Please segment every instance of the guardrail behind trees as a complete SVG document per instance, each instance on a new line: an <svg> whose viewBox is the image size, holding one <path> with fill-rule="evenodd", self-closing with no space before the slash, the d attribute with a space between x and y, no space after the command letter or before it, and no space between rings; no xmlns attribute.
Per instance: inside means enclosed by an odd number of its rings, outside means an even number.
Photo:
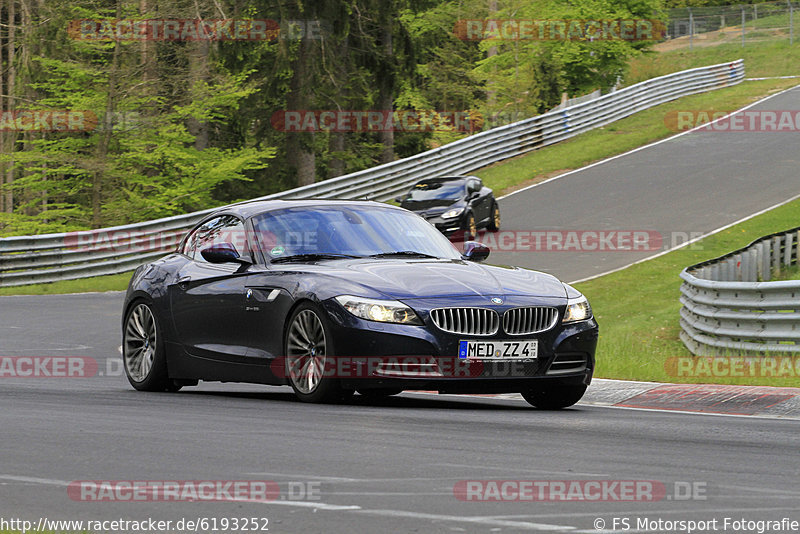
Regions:
<svg viewBox="0 0 800 534"><path fill-rule="evenodd" d="M259 198L264 199L318 198L323 199L371 199L384 201L392 198L418 180L435 176L462 174L569 138L628 116L645 109L685 96L738 84L744 77L744 62L738 61L687 70L651 79L594 99L470 136L416 155L368 169ZM151 221L93 231L0 238L0 287L15 286L119 273L131 270L140 264L173 250L179 236L213 209Z"/></svg>

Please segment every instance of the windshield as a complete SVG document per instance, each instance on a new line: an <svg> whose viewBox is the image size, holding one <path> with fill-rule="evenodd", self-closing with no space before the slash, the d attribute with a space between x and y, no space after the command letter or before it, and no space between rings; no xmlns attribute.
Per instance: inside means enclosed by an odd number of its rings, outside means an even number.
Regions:
<svg viewBox="0 0 800 534"><path fill-rule="evenodd" d="M427 256L456 260L462 256L451 243L429 223L412 213L392 208L344 205L340 206L328 206L298 207L272 211L255 216L252 220L260 247L269 262L299 255L330 255L322 258L308 257L309 260L354 256L363 257L404 253L401 257L413 257L413 253L419 253L420 257Z"/></svg>
<svg viewBox="0 0 800 534"><path fill-rule="evenodd" d="M460 180L448 181L426 182L416 184L411 190L405 200L410 202L434 200L457 200L464 196L464 182Z"/></svg>

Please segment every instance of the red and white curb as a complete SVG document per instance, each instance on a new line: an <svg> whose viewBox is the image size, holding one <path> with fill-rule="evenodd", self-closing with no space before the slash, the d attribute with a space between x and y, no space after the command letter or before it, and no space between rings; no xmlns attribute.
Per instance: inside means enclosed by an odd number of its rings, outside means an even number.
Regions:
<svg viewBox="0 0 800 534"><path fill-rule="evenodd" d="M579 405L694 413L739 416L753 416L773 418L800 419L800 388L784 387L701 384L679 384L598 379L594 379ZM514 393L507 394L473 395L477 397L522 400L521 395Z"/></svg>

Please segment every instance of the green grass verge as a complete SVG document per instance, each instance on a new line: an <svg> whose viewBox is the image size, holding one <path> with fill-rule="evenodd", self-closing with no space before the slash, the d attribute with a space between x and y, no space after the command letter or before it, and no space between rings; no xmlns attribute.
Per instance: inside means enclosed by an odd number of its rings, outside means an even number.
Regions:
<svg viewBox="0 0 800 534"><path fill-rule="evenodd" d="M692 245L596 279L576 284L576 288L588 296L600 326L600 337L597 353L597 376L603 378L650 381L786 386L800 386L800 377L778 377L756 378L739 377L689 378L672 376L664 366L670 357L692 357L679 338L680 280L679 273L683 268L701 261L717 257L742 247L762 236L778 231L795 227L800 216L800 200L797 200L701 240Z"/></svg>
<svg viewBox="0 0 800 534"><path fill-rule="evenodd" d="M35 284L23 286L0 288L0 296L17 295L34 295L57 294L115 291L126 290L132 275L132 271L126 273L73 280L64 281L42 284Z"/></svg>
<svg viewBox="0 0 800 534"><path fill-rule="evenodd" d="M800 75L800 39L796 39L794 44L790 45L788 40L748 43L743 47L738 43L721 44L708 47L697 47L692 50L685 48L661 52L652 51L635 58L630 62L629 71L626 77L626 84L631 85L655 77L687 69L732 61L740 58L744 60L747 78L795 75Z"/></svg>

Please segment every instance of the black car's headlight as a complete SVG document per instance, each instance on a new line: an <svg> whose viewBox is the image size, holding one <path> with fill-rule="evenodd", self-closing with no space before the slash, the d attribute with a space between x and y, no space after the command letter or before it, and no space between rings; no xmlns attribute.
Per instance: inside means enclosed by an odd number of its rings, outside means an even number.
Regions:
<svg viewBox="0 0 800 534"><path fill-rule="evenodd" d="M464 210L464 208L455 208L457 209L452 209L442 214L441 217L444 219L448 219L458 217Z"/></svg>
<svg viewBox="0 0 800 534"><path fill-rule="evenodd" d="M585 296L581 295L580 297L574 298L569 298L568 301L565 314L562 320L563 323L568 323L586 320L592 317L592 311L588 301Z"/></svg>
<svg viewBox="0 0 800 534"><path fill-rule="evenodd" d="M382 322L416 325L422 325L423 323L414 311L406 305L398 301L372 299L347 295L342 295L335 298L346 310L357 317L367 320Z"/></svg>

